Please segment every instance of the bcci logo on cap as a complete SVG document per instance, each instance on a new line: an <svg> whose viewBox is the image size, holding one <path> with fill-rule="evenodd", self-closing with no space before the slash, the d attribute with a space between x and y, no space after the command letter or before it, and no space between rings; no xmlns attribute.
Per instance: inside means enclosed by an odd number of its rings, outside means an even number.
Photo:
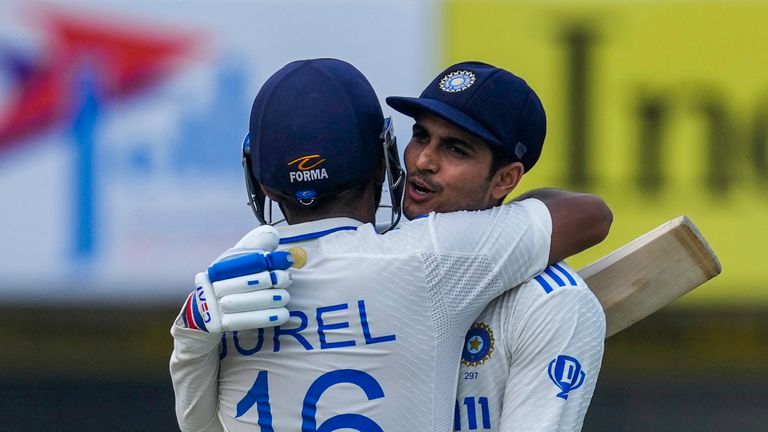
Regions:
<svg viewBox="0 0 768 432"><path fill-rule="evenodd" d="M327 161L317 154L300 156L287 164L290 166L294 166L299 171L293 171L289 172L289 179L291 183L325 179L329 177L325 168L320 165Z"/></svg>
<svg viewBox="0 0 768 432"><path fill-rule="evenodd" d="M482 364L489 359L494 349L495 342L492 329L489 325L481 322L475 322L466 335L464 348L462 354L462 364L469 366L476 366Z"/></svg>
<svg viewBox="0 0 768 432"><path fill-rule="evenodd" d="M475 75L469 71L463 70L461 71L452 72L443 77L439 84L440 89L446 92L450 92L451 93L463 91L473 85L476 79Z"/></svg>
<svg viewBox="0 0 768 432"><path fill-rule="evenodd" d="M579 388L584 382L586 374L581 370L581 366L578 360L573 357L564 355L560 355L549 363L548 371L549 377L554 384L562 391L555 396L567 400L569 392Z"/></svg>

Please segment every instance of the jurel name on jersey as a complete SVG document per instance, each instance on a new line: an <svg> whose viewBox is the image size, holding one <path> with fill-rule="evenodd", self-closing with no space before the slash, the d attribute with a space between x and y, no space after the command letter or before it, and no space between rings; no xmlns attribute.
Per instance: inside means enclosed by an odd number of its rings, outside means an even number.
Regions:
<svg viewBox="0 0 768 432"><path fill-rule="evenodd" d="M226 336L222 339L223 343L221 357L227 356L227 346L230 339L236 353L247 356L270 349L264 346L266 341L271 340L272 344L271 352L280 352L281 343L287 343L286 339L297 342L307 351L319 349L324 350L364 345L368 345L396 341L396 334L375 335L371 329L370 318L366 309L365 300L358 300L355 304L343 303L318 307L311 313L299 310L290 311L291 320L285 325L267 329L273 335L265 337L265 329L257 329L255 338L244 335L252 332L232 332L231 337ZM356 322L351 323L339 317L339 313L334 315L335 311L355 318ZM358 332L362 337L350 338L351 331ZM353 308L358 309L356 314L343 312Z"/></svg>

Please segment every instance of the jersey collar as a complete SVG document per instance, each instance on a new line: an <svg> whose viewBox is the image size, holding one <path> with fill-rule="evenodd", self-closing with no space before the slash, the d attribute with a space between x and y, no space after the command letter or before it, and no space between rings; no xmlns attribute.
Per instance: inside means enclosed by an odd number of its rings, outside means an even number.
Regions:
<svg viewBox="0 0 768 432"><path fill-rule="evenodd" d="M319 238L335 232L349 230L355 230L364 223L351 218L339 217L319 220L292 225L276 227L280 234L280 244L290 244Z"/></svg>

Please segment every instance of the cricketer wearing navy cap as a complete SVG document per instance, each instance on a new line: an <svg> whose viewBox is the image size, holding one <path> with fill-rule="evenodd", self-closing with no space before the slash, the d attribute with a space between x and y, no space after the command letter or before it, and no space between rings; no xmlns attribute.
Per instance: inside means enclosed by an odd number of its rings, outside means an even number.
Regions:
<svg viewBox="0 0 768 432"><path fill-rule="evenodd" d="M581 277L562 261L552 265L529 281L493 300L474 322L465 339L453 418L453 431L489 430L494 431L580 431L597 380L604 347L605 318L602 308ZM507 71L484 63L468 62L454 65L439 74L417 98L391 97L386 100L392 107L414 118L413 137L405 150L405 163L408 175L403 213L410 218L433 211L478 210L491 208L514 190L521 177L533 167L542 151L546 127L544 108L534 90L522 79Z"/></svg>
<svg viewBox="0 0 768 432"><path fill-rule="evenodd" d="M508 71L480 62L466 62L454 65L447 69L429 84L418 98L400 97L387 97L387 103L400 112L415 118L425 112L434 114L481 138L489 144L496 147L523 164L526 172L531 170L541 154L546 132L546 118L544 109L538 96L524 80Z"/></svg>
<svg viewBox="0 0 768 432"><path fill-rule="evenodd" d="M173 327L174 349L170 364L181 431L209 431L294 430L445 431L451 428L456 382L463 339L473 320L494 297L536 275L552 261L564 258L563 251L589 247L605 237L602 208L573 194L567 197L543 196L484 211L430 215L381 236L372 224L385 169L386 124L373 88L351 64L328 58L291 63L267 80L254 102L245 154L247 183L281 204L290 225L277 227L281 248L301 246L309 256L304 267L291 270L290 313L274 327L218 334L188 327L178 318ZM238 254L261 246L251 233L223 255ZM256 290L269 278L241 276L243 291ZM553 238L552 233L573 231L586 226L575 239ZM232 300L243 314L259 306ZM362 163L368 173L354 167Z"/></svg>
<svg viewBox="0 0 768 432"><path fill-rule="evenodd" d="M415 151L428 129L450 130L461 136L454 136L452 150L458 155L470 151L476 154L479 149L490 158L490 169L476 169L484 165L485 161L465 172L455 173L456 184L439 182L439 177L421 169L421 165L414 163L407 170L409 175L404 204L404 214L410 218L433 211L441 212L483 209L497 204L516 187L522 175L532 169L542 152L546 131L546 115L539 97L523 79L503 69L479 62L463 62L447 68L429 84L418 98L406 97L387 97L387 103L397 110L415 119L414 136L405 153L406 163L414 157ZM483 188L469 189L474 183L481 184Z"/></svg>

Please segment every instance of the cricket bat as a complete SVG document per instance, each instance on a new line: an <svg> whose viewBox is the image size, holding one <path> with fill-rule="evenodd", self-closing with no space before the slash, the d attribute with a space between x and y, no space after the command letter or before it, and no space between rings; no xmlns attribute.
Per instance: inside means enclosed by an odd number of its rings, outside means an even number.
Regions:
<svg viewBox="0 0 768 432"><path fill-rule="evenodd" d="M688 217L680 216L643 235L584 268L578 272L597 297L605 310L607 327L606 338L615 334L641 320L721 273L721 266L717 257L701 233Z"/></svg>

